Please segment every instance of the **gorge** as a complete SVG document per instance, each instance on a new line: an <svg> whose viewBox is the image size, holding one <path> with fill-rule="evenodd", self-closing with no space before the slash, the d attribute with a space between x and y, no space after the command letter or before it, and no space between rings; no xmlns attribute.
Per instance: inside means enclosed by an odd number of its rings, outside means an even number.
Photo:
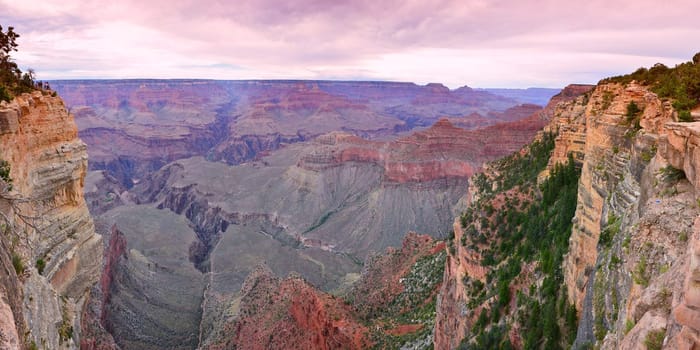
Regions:
<svg viewBox="0 0 700 350"><path fill-rule="evenodd" d="M661 89L667 76L680 76L689 84L700 80L700 62L691 61L674 68L657 68L603 80L597 85L569 85L552 96L544 108L510 97L466 87L451 90L441 85L373 82L156 80L52 81L55 92L40 89L0 103L0 147L8 168L0 201L2 216L0 314L0 347L62 349L218 349L317 348L453 349L512 348L694 349L699 344L697 269L698 223L697 97L692 105Z"/></svg>

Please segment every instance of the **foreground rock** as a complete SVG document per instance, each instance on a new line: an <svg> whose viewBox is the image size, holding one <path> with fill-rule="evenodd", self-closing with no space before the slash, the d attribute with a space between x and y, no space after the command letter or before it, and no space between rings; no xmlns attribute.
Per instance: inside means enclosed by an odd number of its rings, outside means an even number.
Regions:
<svg viewBox="0 0 700 350"><path fill-rule="evenodd" d="M247 277L241 291L239 318L223 325L217 330L204 348L209 349L228 349L232 348L255 349L287 348L294 349L337 349L396 348L403 346L422 348L430 344L432 324L434 302L441 278L444 261L444 243L436 241L428 236L409 233L406 237L401 249L392 249L369 260L366 269L345 299L319 291L298 275L294 274L281 280L266 266L259 266Z"/></svg>
<svg viewBox="0 0 700 350"><path fill-rule="evenodd" d="M78 137L77 127L60 98L35 92L16 97L12 102L0 104L0 159L7 161L10 168L9 176L12 180L11 189L3 182L0 206L3 227L1 260L7 273L4 277L0 306L2 335L0 347L15 348L32 344L54 349L76 348L80 338L80 312L88 289L98 280L102 257L101 237L95 233L94 225L83 196L83 185L87 170L87 157L86 146ZM15 268L6 264L11 260Z"/></svg>

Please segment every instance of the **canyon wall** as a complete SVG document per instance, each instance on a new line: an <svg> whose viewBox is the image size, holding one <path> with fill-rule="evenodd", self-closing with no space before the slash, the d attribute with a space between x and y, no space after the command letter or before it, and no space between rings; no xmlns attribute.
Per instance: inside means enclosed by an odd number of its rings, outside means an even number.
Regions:
<svg viewBox="0 0 700 350"><path fill-rule="evenodd" d="M692 124L674 124L676 115L670 103L661 100L645 87L632 83L625 85L611 83L599 85L591 96L585 112L585 156L579 188L578 205L567 256L563 267L570 300L580 312L579 332L574 346L596 343L603 348L640 348L653 336L662 340L667 348L678 347L678 322L670 311L680 302L684 292L680 285L688 272L688 237L692 235L693 220L698 214L691 171L687 182L685 171L693 161L683 164L683 158L692 156L687 149L680 153L669 146L675 132L692 129ZM630 112L630 104L640 106L636 116ZM675 139L676 149L681 148L679 140Z"/></svg>
<svg viewBox="0 0 700 350"><path fill-rule="evenodd" d="M475 285L487 284L487 276L494 269L483 264L485 246L497 244L496 238L489 244L478 241L473 232L480 231L488 236L487 221L474 220L473 226L462 215L458 215L453 224L454 237L449 245L442 287L438 298L434 340L435 349L452 349L457 348L475 323L480 312L487 309L489 303L476 302ZM587 94L593 87L585 85L570 85L553 97L545 109L517 123L526 123L535 127L541 138L542 130L546 133L557 133L552 157L548 157L551 164L538 177L546 177L555 162L567 160L567 154L582 147L582 142L578 141L582 132L579 128L574 127L575 121L581 119ZM496 162L480 169L486 176L487 185L473 178L469 181L468 204L478 211L482 211L481 206L490 206L497 209L502 208L505 198L519 198L524 202L531 194L516 187L483 204L480 201L485 185L487 192L497 188L495 178L500 177L503 171ZM522 149L519 154L526 154L528 150ZM497 219L496 223L502 225L502 219ZM536 166L530 163L529 167ZM560 155L558 160L555 155Z"/></svg>
<svg viewBox="0 0 700 350"><path fill-rule="evenodd" d="M79 343L80 313L87 291L98 278L102 257L101 237L95 233L94 225L83 196L83 185L87 170L87 146L79 139L76 125L61 99L38 91L16 97L12 102L0 104L0 158L6 161L10 168L11 186L4 186L0 200L4 234L2 254L12 258L15 269L6 269L11 276L12 283L2 285L19 287L5 290L15 322L15 331L3 329L3 334L17 334L9 337L25 346L33 344L41 348L59 349L76 348ZM18 292L22 297L22 305L16 305Z"/></svg>
<svg viewBox="0 0 700 350"><path fill-rule="evenodd" d="M602 82L592 91L572 101L559 104L553 111L551 122L543 131L556 133L553 149L546 168L538 177L538 184L545 183L557 166L571 159L581 168L571 232L561 268L565 299L575 308L578 324L570 339L573 348L630 349L648 348L693 349L700 346L698 312L698 217L698 152L700 130L696 122L680 123L671 101L659 98L651 89L634 82L628 83ZM475 333L480 307L494 307L492 303L476 304L475 281L485 282L492 270L479 244L478 233L485 232L482 225L466 227L463 215L455 221L454 253L448 255L435 330L435 349L454 349L461 343L480 343L486 339ZM505 322L514 322L508 334L509 345L522 349L529 333L517 316L508 316ZM535 271L534 282L541 266L535 265L533 270L524 266L510 286L510 293L522 291L534 279L529 274ZM497 188L499 177L491 164L486 170L486 188ZM484 183L476 184L472 181L472 201L479 200L478 194L484 192ZM520 300L503 310L521 309ZM560 326L570 319L563 311ZM498 208L497 197L486 204ZM492 336L495 324L486 328ZM498 246L500 240L494 239L490 244Z"/></svg>

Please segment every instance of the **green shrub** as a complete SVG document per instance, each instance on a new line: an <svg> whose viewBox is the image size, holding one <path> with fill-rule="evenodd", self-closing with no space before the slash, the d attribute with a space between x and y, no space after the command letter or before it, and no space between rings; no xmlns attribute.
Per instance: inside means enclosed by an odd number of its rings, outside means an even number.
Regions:
<svg viewBox="0 0 700 350"><path fill-rule="evenodd" d="M621 222L620 218L615 215L611 213L608 216L607 224L604 230L601 232L599 240L600 244L605 247L610 247L614 238L620 231L621 226Z"/></svg>
<svg viewBox="0 0 700 350"><path fill-rule="evenodd" d="M24 273L25 269L24 263L22 259L18 254L14 253L12 255L12 263L17 275L20 275Z"/></svg>
<svg viewBox="0 0 700 350"><path fill-rule="evenodd" d="M11 168L9 163L8 162L4 160L0 160L0 179L6 183L7 184L7 188L8 190L12 190L12 183L13 181L10 175Z"/></svg>
<svg viewBox="0 0 700 350"><path fill-rule="evenodd" d="M662 329L660 330L652 331L648 333L644 341L645 347L646 345L647 350L661 350L663 345L663 341L665 337L666 329Z"/></svg>
<svg viewBox="0 0 700 350"><path fill-rule="evenodd" d="M46 262L42 259L41 258L36 261L35 266L37 268L38 272L40 275L43 274L44 269L46 265Z"/></svg>
<svg viewBox="0 0 700 350"><path fill-rule="evenodd" d="M12 100L12 96L8 90L3 86L0 86L0 101L6 101L8 102Z"/></svg>
<svg viewBox="0 0 700 350"><path fill-rule="evenodd" d="M634 328L635 324L635 323L632 319L628 319L626 320L625 329L625 334L627 334Z"/></svg>
<svg viewBox="0 0 700 350"><path fill-rule="evenodd" d="M684 122L693 122L693 119L691 115L690 111L686 110L681 110L683 111L679 111L678 116L679 121Z"/></svg>
<svg viewBox="0 0 700 350"><path fill-rule="evenodd" d="M651 161L651 160L655 155L657 151L657 149L656 144L648 149L646 149L641 152L641 159L645 162L647 163Z"/></svg>
<svg viewBox="0 0 700 350"><path fill-rule="evenodd" d="M660 172L666 182L676 182L686 178L686 176L683 170L681 169L676 168L670 165L660 169Z"/></svg>
<svg viewBox="0 0 700 350"><path fill-rule="evenodd" d="M633 272L633 278L634 282L644 287L648 286L650 276L648 274L647 264L646 257L642 256L640 259Z"/></svg>
<svg viewBox="0 0 700 350"><path fill-rule="evenodd" d="M643 110L639 108L637 104L633 101L632 101L627 105L626 118L627 116L627 121L630 122L634 120Z"/></svg>
<svg viewBox="0 0 700 350"><path fill-rule="evenodd" d="M69 339L73 338L73 327L71 321L69 317L68 312L66 305L63 305L62 312L62 320L60 325L57 331L59 336L59 343L61 344Z"/></svg>
<svg viewBox="0 0 700 350"><path fill-rule="evenodd" d="M700 65L695 61L700 53L693 56L693 61L680 64L671 69L659 62L650 68L641 68L631 74L608 78L601 81L603 83L607 83L614 82L622 84L627 84L634 80L642 84L648 85L660 98L669 98L673 100L673 107L678 111L688 111L692 109L700 103ZM684 117L689 117L689 114L684 114Z"/></svg>

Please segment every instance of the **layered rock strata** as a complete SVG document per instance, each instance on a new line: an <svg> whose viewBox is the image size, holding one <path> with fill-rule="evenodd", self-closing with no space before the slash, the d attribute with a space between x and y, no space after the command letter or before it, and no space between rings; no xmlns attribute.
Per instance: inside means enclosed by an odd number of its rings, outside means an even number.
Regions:
<svg viewBox="0 0 700 350"><path fill-rule="evenodd" d="M83 196L83 185L87 169L86 145L78 137L77 127L60 98L35 92L19 96L11 102L0 105L0 158L8 162L10 169L9 176L12 180L12 190L5 189L0 200L0 211L3 215L4 228L10 239L6 244L4 253L12 256L16 266L21 265L24 271L18 276L23 296L22 315L17 314L17 305L11 305L17 320L24 320L24 326L17 322L19 339L48 348L75 348L79 340L79 314L86 292L98 277L102 254L101 238L96 232Z"/></svg>

